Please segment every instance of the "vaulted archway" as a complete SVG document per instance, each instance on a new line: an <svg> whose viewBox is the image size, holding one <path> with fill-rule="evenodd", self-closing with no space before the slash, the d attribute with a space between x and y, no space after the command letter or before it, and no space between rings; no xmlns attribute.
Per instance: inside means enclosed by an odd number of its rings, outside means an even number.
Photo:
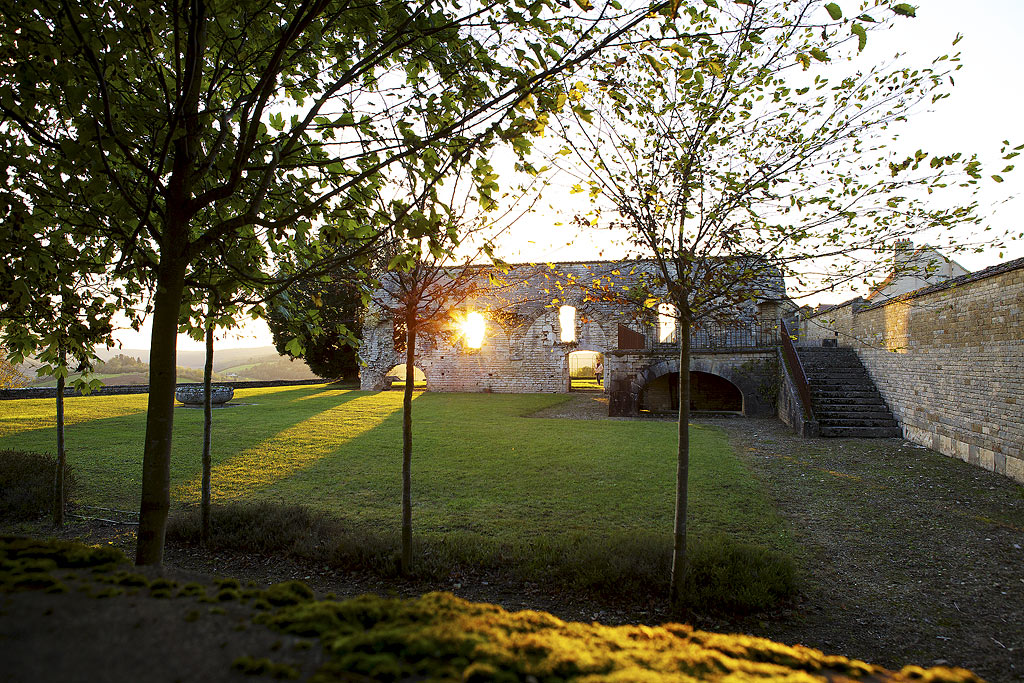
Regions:
<svg viewBox="0 0 1024 683"><path fill-rule="evenodd" d="M694 412L743 412L743 394L739 388L726 378L710 373L698 371L690 371L690 410ZM679 376L678 371L671 371L650 379L640 394L640 406L641 411L660 412L678 412L679 404L678 386Z"/></svg>

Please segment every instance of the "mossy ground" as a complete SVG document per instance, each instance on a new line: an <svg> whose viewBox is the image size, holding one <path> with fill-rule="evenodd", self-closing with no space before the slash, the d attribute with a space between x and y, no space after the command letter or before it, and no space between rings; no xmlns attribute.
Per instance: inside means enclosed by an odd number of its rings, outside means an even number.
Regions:
<svg viewBox="0 0 1024 683"><path fill-rule="evenodd" d="M53 673L80 670L83 660L102 667L109 680L134 680L134 659L149 663L147 681L174 681L185 670L208 681L227 681L239 673L318 681L351 680L526 681L747 681L764 680L823 681L828 680L979 681L967 671L940 667L926 670L911 666L895 674L872 665L798 646L792 647L757 638L698 631L684 625L612 627L563 621L543 612L508 612L494 605L468 602L442 592L406 600L366 596L344 601L317 600L306 585L295 581L258 590L228 608L197 609L197 590L179 592L174 600L154 598L141 589L173 590L179 583L170 578L146 576L112 564L117 555L109 549L5 537L0 540L0 634L8 638L19 628L23 649L49 648L47 657L26 659L21 649L5 663L5 672L17 678L30 671L53 679ZM28 574L76 583L123 584L138 592L99 600L82 590L50 595L17 578ZM60 631L94 617L106 623L117 608L130 616L117 622L126 633L108 629L91 645L81 641L69 648ZM196 648L191 657L168 658L168 649L190 641ZM206 595L215 590L240 590L241 583L207 581ZM261 600L272 607L262 611L249 604ZM77 617L73 622L59 620L58 613ZM161 638L147 637L159 629ZM319 647L307 647L311 638ZM237 655L238 647L251 648Z"/></svg>

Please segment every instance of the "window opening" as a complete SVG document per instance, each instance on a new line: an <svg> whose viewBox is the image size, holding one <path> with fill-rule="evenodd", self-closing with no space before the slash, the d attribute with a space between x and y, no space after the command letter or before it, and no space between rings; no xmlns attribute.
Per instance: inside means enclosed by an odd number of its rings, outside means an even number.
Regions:
<svg viewBox="0 0 1024 683"><path fill-rule="evenodd" d="M461 325L463 336L466 346L470 348L479 349L482 345L486 332L486 322L482 314L478 312L471 312L466 315Z"/></svg>
<svg viewBox="0 0 1024 683"><path fill-rule="evenodd" d="M576 308L568 305L564 305L559 308L560 342L565 343L576 342Z"/></svg>
<svg viewBox="0 0 1024 683"><path fill-rule="evenodd" d="M677 340L677 326L676 309L672 304L666 303L662 303L658 305L659 342L664 343L675 343Z"/></svg>

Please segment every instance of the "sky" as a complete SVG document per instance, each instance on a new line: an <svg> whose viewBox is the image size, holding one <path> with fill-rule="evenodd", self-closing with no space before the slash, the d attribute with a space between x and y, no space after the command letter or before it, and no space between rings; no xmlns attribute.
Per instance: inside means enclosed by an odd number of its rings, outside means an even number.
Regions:
<svg viewBox="0 0 1024 683"><path fill-rule="evenodd" d="M963 67L956 75L951 95L934 106L920 109L900 136L908 152L919 149L945 153L956 151L978 153L988 173L1001 171L1005 164L998 155L1002 140L1009 140L1013 146L1024 143L1024 89L1021 77L1024 61L1018 52L1020 27L1024 25L1024 3L1019 0L980 0L972 4L957 0L916 0L917 17L899 22L895 28L883 34L870 34L865 60L887 60L897 52L905 52L909 63L926 66L937 56L960 51ZM536 211L517 222L500 255L508 261L548 261L597 259L608 256L607 245L578 234L569 224L574 208L563 203L564 192L555 191L556 201L539 202ZM1003 184L994 185L980 195L981 213L996 232L1024 232L1024 161L1018 171L1006 175ZM273 344L264 321L249 321L240 330L219 335L217 343L220 348L259 347ZM1024 241L1009 242L1001 257L998 251L957 255L954 260L974 272L1003 261L1024 257ZM149 324L140 332L127 330L118 335L123 349L149 348ZM201 349L203 344L180 335L179 348L185 350ZM844 9L853 8L852 0L837 0ZM964 37L955 47L951 44L959 32Z"/></svg>

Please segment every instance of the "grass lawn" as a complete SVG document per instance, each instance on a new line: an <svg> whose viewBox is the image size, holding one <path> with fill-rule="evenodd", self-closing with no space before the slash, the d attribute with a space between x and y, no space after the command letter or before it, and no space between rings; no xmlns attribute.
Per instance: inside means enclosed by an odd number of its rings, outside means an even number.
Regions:
<svg viewBox="0 0 1024 683"><path fill-rule="evenodd" d="M420 393L414 400L413 500L415 533L429 535L455 531L477 533L499 540L579 535L670 534L673 516L675 468L675 425L669 422L538 419L524 416L567 399L565 395L453 394ZM264 500L313 506L371 531L396 532L400 520L401 392L367 392L314 386L238 389L234 401L251 404L214 411L213 483L214 501ZM138 510L146 395L73 397L66 400L68 459L79 480L78 503L130 510ZM735 539L789 551L792 538L755 479L733 454L723 432L710 426L692 426L689 523L694 535L724 532ZM0 449L54 451L53 400L0 401ZM203 411L178 407L171 469L172 505L183 506L198 501Z"/></svg>

